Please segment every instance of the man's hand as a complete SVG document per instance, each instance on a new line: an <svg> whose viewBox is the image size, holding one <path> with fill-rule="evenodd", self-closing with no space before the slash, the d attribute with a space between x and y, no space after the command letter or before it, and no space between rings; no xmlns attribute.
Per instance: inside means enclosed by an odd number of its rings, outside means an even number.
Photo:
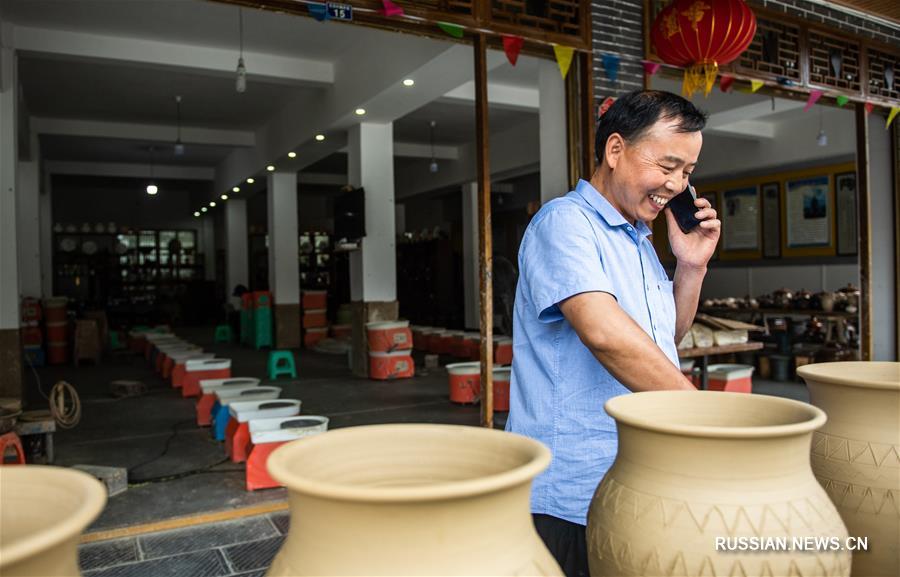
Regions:
<svg viewBox="0 0 900 577"><path fill-rule="evenodd" d="M693 202L698 209L694 216L702 221L695 229L686 234L682 232L671 210L665 210L668 228L668 235L672 253L677 258L678 266L699 269L705 269L714 252L719 239L721 228L721 222L717 217L716 211L711 207L711 203L706 198L698 198Z"/></svg>

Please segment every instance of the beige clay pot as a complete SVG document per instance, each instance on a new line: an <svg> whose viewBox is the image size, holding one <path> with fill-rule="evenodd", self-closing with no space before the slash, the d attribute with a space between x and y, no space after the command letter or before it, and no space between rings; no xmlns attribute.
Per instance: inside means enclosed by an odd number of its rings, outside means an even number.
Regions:
<svg viewBox="0 0 900 577"><path fill-rule="evenodd" d="M88 474L79 471L57 467L26 465L0 466L0 559L0 574L4 577L33 576L47 577L80 576L77 549L81 533L101 512L107 500L106 491L102 484Z"/></svg>
<svg viewBox="0 0 900 577"><path fill-rule="evenodd" d="M789 546L793 537L837 537L843 547L848 534L831 501L813 476L808 457L813 431L825 423L825 413L811 405L781 398L712 391L668 391L630 394L609 399L604 408L617 422L619 439L617 459L598 487L589 509L587 537L590 572L593 577L646 575L849 576L851 559L849 551L795 551L727 550L731 548L776 546L765 538L784 538ZM725 550L716 551L717 537Z"/></svg>
<svg viewBox="0 0 900 577"><path fill-rule="evenodd" d="M825 411L828 416L828 423L813 435L812 456L813 472L837 507L852 536L868 537L868 551L854 553L852 572L855 577L900 576L900 362L834 362L808 365L798 368L798 373L808 384L811 403Z"/></svg>
<svg viewBox="0 0 900 577"><path fill-rule="evenodd" d="M533 527L529 504L532 479L549 465L550 451L536 441L513 434L473 427L419 424L400 424L345 428L289 443L274 451L268 462L269 473L288 488L291 513L290 531L267 576L388 575L563 575Z"/></svg>

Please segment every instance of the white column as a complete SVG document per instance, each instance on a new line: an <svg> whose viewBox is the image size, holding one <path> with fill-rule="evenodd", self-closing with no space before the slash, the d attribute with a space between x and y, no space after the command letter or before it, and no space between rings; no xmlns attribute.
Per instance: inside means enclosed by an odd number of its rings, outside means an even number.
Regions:
<svg viewBox="0 0 900 577"><path fill-rule="evenodd" d="M53 267L52 263L53 245L52 186L52 176L44 171L41 175L43 185L40 190L39 203L40 237L40 260L42 293L43 297L49 297L53 295Z"/></svg>
<svg viewBox="0 0 900 577"><path fill-rule="evenodd" d="M542 204L568 193L568 176L565 99L565 87L557 63L551 60L539 59L539 107L540 169L540 198Z"/></svg>
<svg viewBox="0 0 900 577"><path fill-rule="evenodd" d="M479 279L480 271L479 257L478 216L478 184L474 182L462 184L462 217L463 239L463 271L464 293L464 314L465 328L476 330L480 328L480 320L479 297L480 283Z"/></svg>
<svg viewBox="0 0 900 577"><path fill-rule="evenodd" d="M365 191L365 217L366 235L359 250L350 253L351 299L355 301L376 302L396 302L396 271L393 142L392 123L362 123L350 128L348 136L348 179L351 186L363 187Z"/></svg>
<svg viewBox="0 0 900 577"><path fill-rule="evenodd" d="M297 172L271 172L268 176L267 198L268 204L268 234L269 282L274 302L278 305L296 304L300 303L297 185Z"/></svg>
<svg viewBox="0 0 900 577"><path fill-rule="evenodd" d="M204 267L204 278L208 281L215 281L216 277L216 264L215 225L216 219L210 218L204 218L201 223L200 238L199 242L202 243L200 249L205 256ZM232 285L231 290L234 290Z"/></svg>
<svg viewBox="0 0 900 577"><path fill-rule="evenodd" d="M19 292L22 297L40 298L42 293L40 247L40 191L39 144L36 135L31 135L30 160L18 162L16 198L19 276Z"/></svg>
<svg viewBox="0 0 900 577"><path fill-rule="evenodd" d="M239 284L249 288L248 277L248 246L246 200L242 199L230 199L225 204L226 264L226 293L236 307L240 307L240 299L231 296L235 286ZM207 253L207 261L214 258L214 254Z"/></svg>
<svg viewBox="0 0 900 577"><path fill-rule="evenodd" d="M17 118L16 114L17 94L16 59L12 49L6 47L9 29L8 25L3 25L2 34L3 45L0 49L0 330L9 329L18 330L20 325L19 308L19 284L16 194L17 176Z"/></svg>
<svg viewBox="0 0 900 577"><path fill-rule="evenodd" d="M879 114L868 115L869 154L870 226L872 260L871 264L872 308L872 325L873 361L896 361L895 324L899 321L894 297L897 261L900 255L895 255L893 237L900 223L894 222L892 167L890 139L892 133L884 128L886 118Z"/></svg>

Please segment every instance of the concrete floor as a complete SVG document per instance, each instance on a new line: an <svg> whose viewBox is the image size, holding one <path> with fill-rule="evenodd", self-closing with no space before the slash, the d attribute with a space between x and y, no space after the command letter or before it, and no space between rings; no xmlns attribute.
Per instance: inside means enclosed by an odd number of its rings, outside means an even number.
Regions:
<svg viewBox="0 0 900 577"><path fill-rule="evenodd" d="M101 365L50 367L36 369L45 392L61 378L76 386L82 401L84 416L76 428L56 432L56 464L64 466L86 464L129 468L129 490L110 499L105 510L88 532L125 527L172 518L284 500L284 488L248 492L244 489L244 466L223 462L223 445L210 438L209 429L196 427L194 401L183 398L148 367L142 356L123 355L105 358ZM352 377L344 356L302 351L298 352L298 379L279 379L276 384L283 388L282 397L303 400L302 413L329 416L331 428L394 422L419 422L478 425L479 407L452 405L447 399L447 378L443 368L427 373L420 369L414 379L378 382ZM232 359L232 375L265 378L267 353L235 345L212 344L212 329L179 329L178 335L215 353L219 357ZM807 400L806 387L801 384L754 380L754 392ZM117 400L109 394L109 382L120 378L143 381L150 391L141 397ZM29 408L46 408L46 402L39 394L34 373L28 377ZM171 480L145 483L141 480L169 476L199 469L203 472ZM495 425L502 429L506 416L498 412Z"/></svg>

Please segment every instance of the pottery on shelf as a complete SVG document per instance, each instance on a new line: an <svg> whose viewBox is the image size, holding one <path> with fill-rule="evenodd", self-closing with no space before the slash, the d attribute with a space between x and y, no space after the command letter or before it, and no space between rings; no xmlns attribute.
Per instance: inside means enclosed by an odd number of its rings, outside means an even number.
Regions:
<svg viewBox="0 0 900 577"><path fill-rule="evenodd" d="M348 575L563 575L534 528L529 504L532 479L550 463L550 451L537 441L509 433L475 427L421 424L397 424L344 428L286 444L272 453L267 464L271 476L287 487L291 512L290 531L267 576Z"/></svg>
<svg viewBox="0 0 900 577"><path fill-rule="evenodd" d="M80 471L58 467L30 465L0 466L0 572L3 577L30 576L80 576L77 547L83 530L100 514L107 500L106 488L93 477Z"/></svg>
<svg viewBox="0 0 900 577"><path fill-rule="evenodd" d="M826 416L820 409L798 401L768 396L712 391L665 391L628 394L608 400L604 409L616 420L619 440L616 460L599 485L588 512L587 542L590 573L593 577L612 576L786 575L849 576L851 560L848 551L800 551L740 550L742 543L767 547L766 539L785 539L789 545L794 537L837 537L843 546L848 533L833 504L813 475L808 458L813 431L825 424Z"/></svg>
<svg viewBox="0 0 900 577"><path fill-rule="evenodd" d="M825 411L828 416L827 424L814 434L811 457L813 472L837 507L852 536L868 537L868 551L854 554L852 575L860 577L900 576L900 362L836 362L806 365L797 369L797 373L807 382L811 403Z"/></svg>

